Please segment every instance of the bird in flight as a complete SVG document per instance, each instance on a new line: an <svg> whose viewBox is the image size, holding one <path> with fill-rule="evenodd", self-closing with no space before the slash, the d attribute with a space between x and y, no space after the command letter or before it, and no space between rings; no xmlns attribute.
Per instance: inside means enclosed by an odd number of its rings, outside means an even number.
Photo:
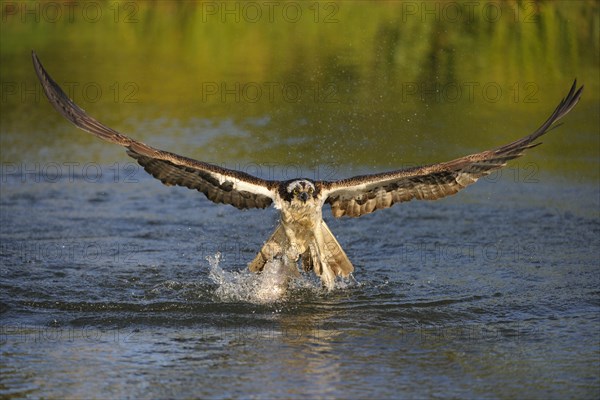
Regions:
<svg viewBox="0 0 600 400"><path fill-rule="evenodd" d="M434 200L454 194L492 172L505 166L507 162L523 155L524 151L541 144L535 140L557 126L557 121L570 112L580 99L583 87L577 88L575 80L569 92L546 121L530 135L503 146L440 163L332 181L317 181L305 178L282 181L262 179L240 171L225 168L154 148L111 129L91 117L71 100L45 70L36 54L32 52L33 64L46 96L57 111L79 128L107 141L123 146L129 156L135 159L146 171L166 185L175 185L197 190L216 203L229 204L239 209L264 208L273 205L280 213L280 223L249 265L252 272L261 272L269 260L280 259L293 266L293 274L299 274L297 264L300 259L305 271L314 271L327 289L333 290L337 276L348 277L354 269L348 257L322 218L322 207L329 203L334 217L357 217L390 207L397 203L413 200Z"/></svg>

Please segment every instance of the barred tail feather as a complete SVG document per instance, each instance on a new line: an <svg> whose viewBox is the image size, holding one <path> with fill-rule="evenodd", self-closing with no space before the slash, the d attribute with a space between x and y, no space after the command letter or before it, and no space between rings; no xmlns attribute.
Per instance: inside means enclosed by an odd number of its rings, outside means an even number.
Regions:
<svg viewBox="0 0 600 400"><path fill-rule="evenodd" d="M354 268L348 257L326 224L322 221L321 225L321 229L323 240L323 249L322 247L323 254L327 263L332 270L335 276L341 276L346 277L353 272Z"/></svg>

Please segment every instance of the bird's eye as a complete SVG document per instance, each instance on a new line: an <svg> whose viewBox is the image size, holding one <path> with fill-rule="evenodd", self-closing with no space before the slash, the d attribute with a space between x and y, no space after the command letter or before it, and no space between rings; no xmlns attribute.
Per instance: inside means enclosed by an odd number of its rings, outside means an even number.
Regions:
<svg viewBox="0 0 600 400"><path fill-rule="evenodd" d="M294 194L298 194L299 193L299 189L297 187L295 188L294 188L293 192Z"/></svg>
<svg viewBox="0 0 600 400"><path fill-rule="evenodd" d="M308 190L309 194L311 194L312 195L314 191L315 190L311 187L310 186Z"/></svg>

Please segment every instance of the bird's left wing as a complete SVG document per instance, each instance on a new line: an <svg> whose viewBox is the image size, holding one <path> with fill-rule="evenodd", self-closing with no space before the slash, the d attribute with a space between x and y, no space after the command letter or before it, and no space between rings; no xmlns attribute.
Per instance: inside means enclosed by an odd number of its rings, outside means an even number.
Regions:
<svg viewBox="0 0 600 400"><path fill-rule="evenodd" d="M227 169L211 164L195 160L172 153L156 149L122 134L102 124L88 115L70 99L44 69L36 54L32 52L33 64L44 91L51 104L66 118L81 129L97 136L106 141L118 144L126 148L127 154L135 159L146 171L166 185L176 185L198 190L203 193L213 202L229 204L241 209L252 208L264 208L272 204L277 195L278 182L265 180L253 176L240 171Z"/></svg>
<svg viewBox="0 0 600 400"><path fill-rule="evenodd" d="M532 143L538 138L557 126L556 122L570 111L580 99L583 87L577 88L575 80L568 94L560 103L550 117L533 133L519 140L498 148L466 156L447 162L371 175L357 176L352 178L328 182L319 182L324 202L330 204L335 217L347 216L356 217L381 209L390 207L396 203L417 199L422 200L435 200L455 193L494 171L505 166L508 161L523 155L524 151L542 143Z"/></svg>

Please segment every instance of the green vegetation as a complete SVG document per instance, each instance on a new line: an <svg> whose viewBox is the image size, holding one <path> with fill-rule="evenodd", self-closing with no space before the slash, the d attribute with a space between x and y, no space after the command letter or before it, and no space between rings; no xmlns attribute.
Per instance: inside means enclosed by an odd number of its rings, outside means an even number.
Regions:
<svg viewBox="0 0 600 400"><path fill-rule="evenodd" d="M576 76L587 87L583 100L566 124L532 160L556 172L562 170L567 156L569 173L598 179L598 125L600 42L600 8L597 1L444 2L398 1L377 2L355 1L224 2L220 1L92 2L3 2L0 51L2 90L2 161L60 159L63 151L80 151L94 139L76 134L48 107L42 95L29 93L37 85L28 53L34 48L60 85L71 84L74 99L100 120L153 144L215 162L291 162L306 165L331 163L379 168L439 160L501 144L533 129L548 115ZM96 161L120 160L116 152L95 153L88 155Z"/></svg>

